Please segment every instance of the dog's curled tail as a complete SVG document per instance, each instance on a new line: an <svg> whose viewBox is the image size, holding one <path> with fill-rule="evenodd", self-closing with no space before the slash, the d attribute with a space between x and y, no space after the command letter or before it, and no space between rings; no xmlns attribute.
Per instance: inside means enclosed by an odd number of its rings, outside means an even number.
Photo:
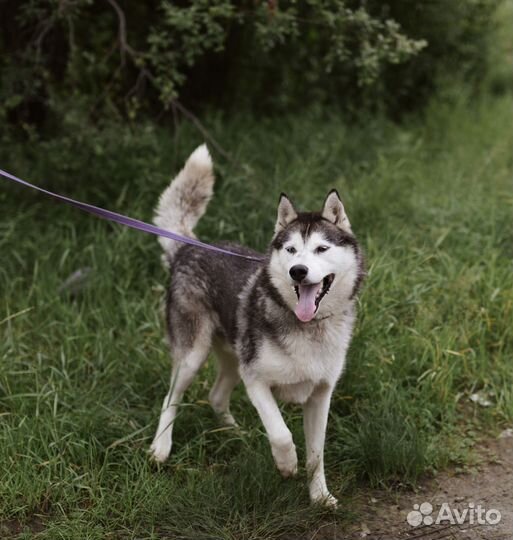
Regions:
<svg viewBox="0 0 513 540"><path fill-rule="evenodd" d="M199 220L205 212L213 193L214 179L212 160L206 144L202 144L192 153L186 162L184 167L173 180L161 195L155 211L154 222L156 226L178 234L195 238L193 230ZM171 261L180 244L173 240L163 237L159 237L159 242L164 250L167 261Z"/></svg>

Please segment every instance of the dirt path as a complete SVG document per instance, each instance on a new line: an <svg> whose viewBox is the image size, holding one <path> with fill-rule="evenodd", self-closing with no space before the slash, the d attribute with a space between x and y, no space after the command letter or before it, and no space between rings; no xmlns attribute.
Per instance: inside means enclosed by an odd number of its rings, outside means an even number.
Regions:
<svg viewBox="0 0 513 540"><path fill-rule="evenodd" d="M359 512L362 517L359 524L351 532L338 530L336 526L328 525L320 529L312 536L312 540L470 540L513 540L513 435L487 442L480 452L482 463L471 472L462 474L444 473L422 484L416 493L402 493L393 499L389 493L373 492L363 504ZM458 523L458 513L463 522ZM442 522L436 518L447 517Z"/></svg>

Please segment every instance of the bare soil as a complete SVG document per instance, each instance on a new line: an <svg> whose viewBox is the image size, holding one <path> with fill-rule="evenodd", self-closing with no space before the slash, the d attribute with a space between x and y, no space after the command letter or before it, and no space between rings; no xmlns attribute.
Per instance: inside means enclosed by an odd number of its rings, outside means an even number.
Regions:
<svg viewBox="0 0 513 540"><path fill-rule="evenodd" d="M361 516L360 522L350 531L343 531L339 525L328 524L317 531L309 538L313 540L446 540L513 540L513 436L488 441L479 451L480 463L469 472L460 473L455 471L445 472L421 484L416 492L402 493L394 496L387 492L375 491L367 495L360 508L354 510ZM429 515L433 521L415 526L408 524L407 515L415 509L418 510L422 503L429 503L434 509ZM482 507L481 521L486 521L486 511L493 509L499 511L501 515L500 522L494 525L477 523L477 514L478 504ZM454 523L446 520L436 523L438 512L445 502L450 508ZM461 514L467 508L467 514L463 523L457 524L455 509ZM496 514L491 516L496 519Z"/></svg>

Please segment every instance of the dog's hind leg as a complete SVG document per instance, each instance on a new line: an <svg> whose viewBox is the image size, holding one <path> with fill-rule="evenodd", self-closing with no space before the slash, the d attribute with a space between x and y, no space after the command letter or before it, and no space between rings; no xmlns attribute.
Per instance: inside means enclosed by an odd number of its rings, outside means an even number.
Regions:
<svg viewBox="0 0 513 540"><path fill-rule="evenodd" d="M238 369L238 360L236 355L226 343L218 339L214 341L213 348L216 354L218 369L217 378L209 394L209 400L211 405L223 424L228 425L237 426L236 422L229 409L231 394L233 390L240 380Z"/></svg>
<svg viewBox="0 0 513 540"><path fill-rule="evenodd" d="M210 349L212 332L210 324L205 324L201 331L197 335L192 347L186 349L173 347L172 351L174 358L171 378L170 389L164 400L156 434L150 448L150 454L155 461L162 462L166 460L170 453L172 445L172 431L178 408L185 392L200 368L206 361Z"/></svg>

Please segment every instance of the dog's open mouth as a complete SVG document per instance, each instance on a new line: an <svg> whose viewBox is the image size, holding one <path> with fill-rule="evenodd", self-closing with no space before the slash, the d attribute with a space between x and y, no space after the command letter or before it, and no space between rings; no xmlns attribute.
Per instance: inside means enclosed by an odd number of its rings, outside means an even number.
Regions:
<svg viewBox="0 0 513 540"><path fill-rule="evenodd" d="M313 319L321 301L328 292L334 279L334 274L328 274L321 282L314 284L302 284L294 286L294 289L298 298L298 302L295 309L295 313L298 319L303 322L308 322Z"/></svg>

